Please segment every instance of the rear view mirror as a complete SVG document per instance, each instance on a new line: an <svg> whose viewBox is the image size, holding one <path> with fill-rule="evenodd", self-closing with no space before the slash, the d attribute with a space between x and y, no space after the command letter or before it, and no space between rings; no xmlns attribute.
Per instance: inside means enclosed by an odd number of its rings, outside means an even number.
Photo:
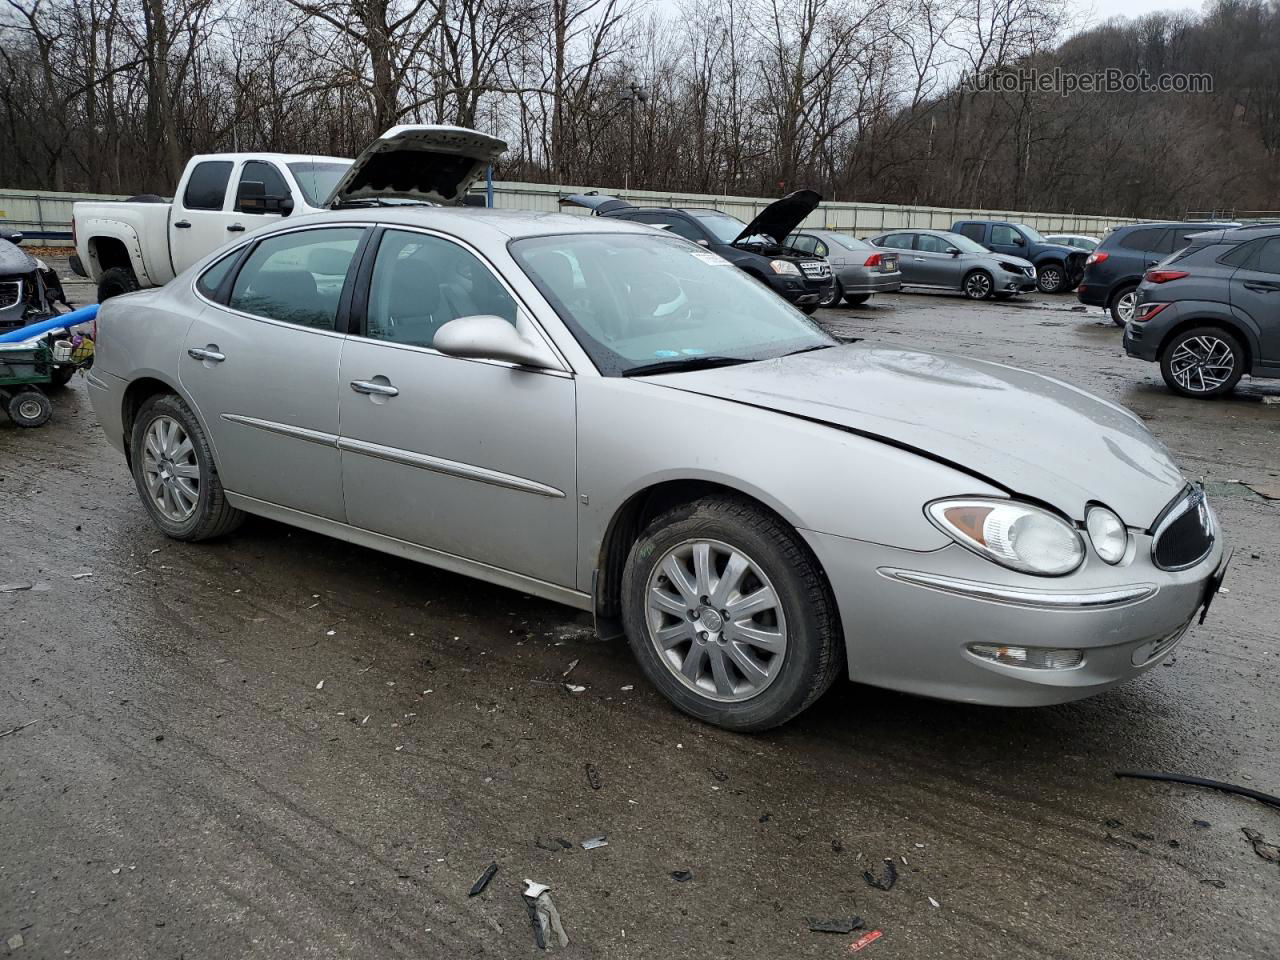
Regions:
<svg viewBox="0 0 1280 960"><path fill-rule="evenodd" d="M549 349L543 344L530 341L520 334L513 324L496 315L473 315L446 322L435 334L432 346L442 353L453 357L491 360L538 368L560 369L560 365Z"/></svg>

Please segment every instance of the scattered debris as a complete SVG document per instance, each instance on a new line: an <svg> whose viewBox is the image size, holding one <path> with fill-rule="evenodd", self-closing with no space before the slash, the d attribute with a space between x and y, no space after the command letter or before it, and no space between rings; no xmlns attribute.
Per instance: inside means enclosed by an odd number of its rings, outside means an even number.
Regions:
<svg viewBox="0 0 1280 960"><path fill-rule="evenodd" d="M579 665L581 659L574 659L569 664L566 670L562 673L562 677L568 677L571 672Z"/></svg>
<svg viewBox="0 0 1280 960"><path fill-rule="evenodd" d="M629 684L621 686L620 689L621 691L628 692L634 690L634 685Z"/></svg>
<svg viewBox="0 0 1280 960"><path fill-rule="evenodd" d="M1123 822L1115 818L1110 818L1103 822L1105 826L1111 829L1117 829L1123 826Z"/></svg>
<svg viewBox="0 0 1280 960"><path fill-rule="evenodd" d="M568 683L562 684L568 692L575 693L580 693L585 691L586 687L582 685L579 685Z"/></svg>
<svg viewBox="0 0 1280 960"><path fill-rule="evenodd" d="M322 690L324 686L325 681L322 679L316 684L315 689L318 690Z"/></svg>
<svg viewBox="0 0 1280 960"><path fill-rule="evenodd" d="M1193 825L1198 828L1205 829L1209 828L1212 825L1207 821L1197 819L1192 821Z"/></svg>
<svg viewBox="0 0 1280 960"><path fill-rule="evenodd" d="M843 844L839 838L834 838L831 842L831 848L833 852L838 853L843 852Z"/></svg>
<svg viewBox="0 0 1280 960"><path fill-rule="evenodd" d="M1212 886L1218 889L1225 889L1227 885L1225 880L1218 878L1203 878L1200 882L1204 884Z"/></svg>
<svg viewBox="0 0 1280 960"><path fill-rule="evenodd" d="M1280 404L1280 396L1266 396L1262 398L1262 403L1269 405L1275 405Z"/></svg>
<svg viewBox="0 0 1280 960"><path fill-rule="evenodd" d="M19 732L26 728L39 722L39 719L34 719L20 724L4 731L0 731L0 738L2 738Z"/></svg>
<svg viewBox="0 0 1280 960"><path fill-rule="evenodd" d="M806 919L808 929L813 932L844 934L849 934L863 926L863 920L857 915L848 917L826 919L810 917Z"/></svg>
<svg viewBox="0 0 1280 960"><path fill-rule="evenodd" d="M14 951L24 946L25 941L21 933L18 933L8 938L7 943L9 950Z"/></svg>
<svg viewBox="0 0 1280 960"><path fill-rule="evenodd" d="M92 572L81 572L72 575L72 580L80 580L94 576Z"/></svg>
<svg viewBox="0 0 1280 960"><path fill-rule="evenodd" d="M1130 834L1136 839L1142 841L1151 842L1156 839L1154 835L1141 831L1134 831Z"/></svg>
<svg viewBox="0 0 1280 960"><path fill-rule="evenodd" d="M876 929L862 935L852 943L849 948L849 952L852 953L860 951L883 936L882 931Z"/></svg>
<svg viewBox="0 0 1280 960"><path fill-rule="evenodd" d="M1268 500L1280 500L1280 483L1274 482L1265 483L1255 482L1243 484L1258 495ZM1267 398L1273 402L1280 402L1280 398Z"/></svg>
<svg viewBox="0 0 1280 960"><path fill-rule="evenodd" d="M599 773L591 763L585 763L585 771L588 783L592 790L600 790L602 786L601 779Z"/></svg>
<svg viewBox="0 0 1280 960"><path fill-rule="evenodd" d="M721 782L726 782L728 779L728 775L719 769L713 767L709 767L708 770L716 781Z"/></svg>
<svg viewBox="0 0 1280 960"><path fill-rule="evenodd" d="M495 860L486 868L480 876L473 884L468 892L468 897L473 897L483 892L499 868Z"/></svg>
<svg viewBox="0 0 1280 960"><path fill-rule="evenodd" d="M687 882L693 878L692 872L687 870L677 870L670 873L672 879L680 883Z"/></svg>
<svg viewBox="0 0 1280 960"><path fill-rule="evenodd" d="M558 853L572 848L572 844L567 839L556 837L550 838L535 838L535 846L541 849L549 852Z"/></svg>
<svg viewBox="0 0 1280 960"><path fill-rule="evenodd" d="M883 878L877 877L870 871L864 871L864 878L869 885L886 892L891 890L897 881L897 871L895 863L887 857L884 861L884 873Z"/></svg>
<svg viewBox="0 0 1280 960"><path fill-rule="evenodd" d="M758 822L763 824L764 823L768 823L772 818L771 813L766 812L760 816Z"/></svg>
<svg viewBox="0 0 1280 960"><path fill-rule="evenodd" d="M935 908L940 908L940 902L933 897L931 895L928 899L931 905Z"/></svg>
<svg viewBox="0 0 1280 960"><path fill-rule="evenodd" d="M1251 843L1254 851L1257 855L1268 862L1280 864L1280 846L1266 842L1262 834L1247 827L1242 827L1242 832Z"/></svg>
<svg viewBox="0 0 1280 960"><path fill-rule="evenodd" d="M31 583L8 583L6 584L0 584L0 593L18 592L31 590L35 585Z"/></svg>
<svg viewBox="0 0 1280 960"><path fill-rule="evenodd" d="M1116 771L1115 776L1119 778L1130 778L1177 783L1208 788L1247 797L1280 809L1280 797L1232 784L1203 778L1179 774L1154 772L1124 771Z"/></svg>
<svg viewBox="0 0 1280 960"><path fill-rule="evenodd" d="M546 950L550 947L553 941L563 948L568 946L569 940L562 924L560 916L550 895L549 886L526 879L526 888L523 895L534 932L535 942L539 949Z"/></svg>
<svg viewBox="0 0 1280 960"><path fill-rule="evenodd" d="M585 850L590 850L599 848L608 845L607 837L603 835L588 838L582 841L580 845Z"/></svg>
<svg viewBox="0 0 1280 960"><path fill-rule="evenodd" d="M1105 840L1113 845L1134 850L1138 849L1136 844L1121 837L1115 835L1108 831L1105 836Z"/></svg>

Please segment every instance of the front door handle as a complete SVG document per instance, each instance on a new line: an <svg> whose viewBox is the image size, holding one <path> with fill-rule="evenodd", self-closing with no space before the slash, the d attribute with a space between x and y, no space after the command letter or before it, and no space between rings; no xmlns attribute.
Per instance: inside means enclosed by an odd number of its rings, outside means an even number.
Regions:
<svg viewBox="0 0 1280 960"><path fill-rule="evenodd" d="M1280 291L1280 283L1264 281L1244 281L1243 285L1245 289L1255 292L1266 293Z"/></svg>
<svg viewBox="0 0 1280 960"><path fill-rule="evenodd" d="M243 225L238 223L228 225L226 228L228 232L242 232L246 229Z"/></svg>
<svg viewBox="0 0 1280 960"><path fill-rule="evenodd" d="M191 222L183 220L182 221L178 221L173 224L174 227L186 229L191 227Z"/></svg>
<svg viewBox="0 0 1280 960"><path fill-rule="evenodd" d="M389 397L398 396L400 390L388 383L380 383L372 381L357 380L349 382L352 390L361 394Z"/></svg>
<svg viewBox="0 0 1280 960"><path fill-rule="evenodd" d="M222 362L226 359L224 354L218 351L216 345L210 345L205 348L189 348L187 352L190 357L197 360L218 363Z"/></svg>
<svg viewBox="0 0 1280 960"><path fill-rule="evenodd" d="M913 259L918 262L925 262L927 258L917 256L913 258Z"/></svg>

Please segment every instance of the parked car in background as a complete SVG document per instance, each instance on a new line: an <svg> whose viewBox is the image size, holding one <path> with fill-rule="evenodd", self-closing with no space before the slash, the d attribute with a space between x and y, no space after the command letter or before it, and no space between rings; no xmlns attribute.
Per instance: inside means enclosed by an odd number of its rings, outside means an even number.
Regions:
<svg viewBox="0 0 1280 960"><path fill-rule="evenodd" d="M614 197L597 194L582 194L566 196L560 203L591 208L596 215L660 228L703 246L763 283L784 299L810 314L824 301L830 301L833 282L831 268L826 259L789 249L785 239L821 203L821 196L812 190L799 190L771 203L749 224L721 211L705 208L637 207Z"/></svg>
<svg viewBox="0 0 1280 960"><path fill-rule="evenodd" d="M1243 376L1280 378L1280 225L1271 227L1220 230L1194 235L1186 247L1148 270L1137 289L1133 314L1124 331L1124 348L1130 356L1159 363L1162 376L1170 388L1183 396L1210 398L1229 393Z"/></svg>
<svg viewBox="0 0 1280 960"><path fill-rule="evenodd" d="M1091 252L1099 245L1100 238L1090 236L1074 234L1053 234L1045 236L1045 241L1051 244L1056 244L1073 247Z"/></svg>
<svg viewBox="0 0 1280 960"><path fill-rule="evenodd" d="M1025 224L991 220L969 220L953 223L951 231L965 236L994 252L1029 260L1036 269L1037 288L1043 293L1052 294L1075 287L1083 271L1086 252L1076 247L1049 242L1033 228Z"/></svg>
<svg viewBox="0 0 1280 960"><path fill-rule="evenodd" d="M1188 237L1193 233L1239 226L1230 222L1187 222L1141 223L1116 228L1107 234L1096 249L1088 255L1083 276L1077 290L1078 299L1082 304L1107 308L1115 324L1122 327L1131 319L1136 301L1136 292L1145 271L1189 242Z"/></svg>
<svg viewBox="0 0 1280 960"><path fill-rule="evenodd" d="M838 677L964 702L1027 707L1076 700L1119 684L1167 658L1215 591L1224 546L1210 507L1140 420L1120 407L1053 379L994 363L859 343L841 344L725 260L678 237L623 219L430 206L464 190L467 159L404 151L389 182L359 162L336 189L333 211L278 223L209 256L164 287L114 298L101 307L89 396L108 441L125 454L143 507L164 534L188 542L228 535L249 512L592 612L605 635L624 634L644 673L675 706L703 720L743 732L779 725L814 703ZM421 200L418 205L351 207L358 197Z"/></svg>
<svg viewBox="0 0 1280 960"><path fill-rule="evenodd" d="M806 230L787 237L787 243L793 250L825 258L831 266L834 278L832 289L819 306L834 306L842 300L851 305L863 304L875 293L895 292L901 289L902 278L897 255L879 250L868 242L849 235L827 230Z"/></svg>
<svg viewBox="0 0 1280 960"><path fill-rule="evenodd" d="M885 233L869 239L876 246L897 252L903 285L962 291L969 299L1006 299L1016 294L1036 290L1036 272L1031 263L1018 257L996 254L962 235L937 230L907 229Z"/></svg>

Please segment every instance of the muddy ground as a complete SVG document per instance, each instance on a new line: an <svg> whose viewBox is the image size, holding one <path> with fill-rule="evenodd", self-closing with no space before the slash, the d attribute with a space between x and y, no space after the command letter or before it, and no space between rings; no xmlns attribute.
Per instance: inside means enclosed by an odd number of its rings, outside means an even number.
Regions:
<svg viewBox="0 0 1280 960"><path fill-rule="evenodd" d="M537 956L520 893L523 877L550 883L576 957L843 957L857 934L809 933L805 918L858 915L884 936L865 950L870 957L1275 957L1280 954L1280 866L1256 856L1241 827L1280 842L1280 809L1192 788L1115 779L1117 768L1181 771L1280 791L1280 506L1252 488L1280 496L1280 404L1280 383L1248 383L1225 402L1182 401L1166 392L1154 366L1123 358L1118 331L1098 312L1074 313L1070 296L998 305L930 295L893 295L821 317L833 333L994 358L1054 374L1130 406L1169 446L1189 476L1207 481L1237 558L1208 622L1190 633L1172 660L1113 692L1071 706L1017 711L939 703L843 683L799 720L770 735L732 736L679 715L647 686L623 644L595 641L587 619L545 602L261 520L224 542L192 547L167 540L149 524L122 461L100 435L80 381L57 397L54 422L22 432L0 417L0 583L35 582L37 589L0 594L0 735L0 762L0 956L118 958L428 958ZM885 893L862 879L893 858L900 879ZM500 867L487 891L469 899L467 889L492 860ZM579 841L602 833L609 846L584 852Z"/></svg>

